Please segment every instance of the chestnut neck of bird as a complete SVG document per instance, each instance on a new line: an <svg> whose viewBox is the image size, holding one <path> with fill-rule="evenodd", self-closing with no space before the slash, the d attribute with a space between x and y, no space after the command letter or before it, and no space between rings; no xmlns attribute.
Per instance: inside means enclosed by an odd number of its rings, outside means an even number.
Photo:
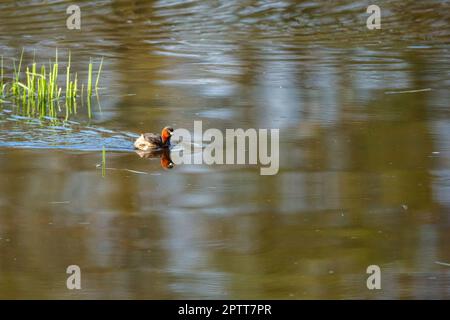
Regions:
<svg viewBox="0 0 450 320"><path fill-rule="evenodd" d="M165 145L168 142L170 142L170 137L171 137L170 133L166 130L163 130L161 134L162 141Z"/></svg>

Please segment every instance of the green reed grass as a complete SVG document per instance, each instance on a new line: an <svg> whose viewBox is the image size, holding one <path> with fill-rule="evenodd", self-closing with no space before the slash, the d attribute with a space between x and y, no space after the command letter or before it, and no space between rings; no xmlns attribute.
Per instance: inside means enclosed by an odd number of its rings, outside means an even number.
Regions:
<svg viewBox="0 0 450 320"><path fill-rule="evenodd" d="M15 60L13 61L14 71L13 83L11 87L12 89L12 93L17 96L20 95L19 81L20 77L22 63L24 51L22 48L21 56L20 56L18 68L16 68Z"/></svg>
<svg viewBox="0 0 450 320"><path fill-rule="evenodd" d="M92 95L92 60L89 64L88 75L88 96L91 97Z"/></svg>
<svg viewBox="0 0 450 320"><path fill-rule="evenodd" d="M101 72L103 63L103 58L102 56L101 60L97 74L97 75L95 86L97 92L98 89L98 85Z"/></svg>
<svg viewBox="0 0 450 320"><path fill-rule="evenodd" d="M58 60L58 50L55 51L55 60L49 62L48 68L44 64L39 67L34 60L22 70L23 62L24 50L22 50L18 65L13 59L13 73L9 84L5 80L3 55L1 58L0 65L0 87L1 101L5 101L5 97L11 98L11 102L15 105L21 114L32 117L48 117L56 119L62 111L60 101L64 100L64 111L66 120L72 115L78 112L77 100L81 99L83 107L83 98L85 84L81 83L81 94L79 94L79 85L80 81L77 72L72 73L71 58L71 53L69 52L67 64L65 70L65 82L60 81L59 72L60 66ZM90 99L92 95L92 76L93 64L91 59L88 70L87 91L87 95L88 115L90 119L92 115ZM95 86L96 93L98 102L98 85L103 63L103 57L99 65ZM61 82L66 84L61 86Z"/></svg>

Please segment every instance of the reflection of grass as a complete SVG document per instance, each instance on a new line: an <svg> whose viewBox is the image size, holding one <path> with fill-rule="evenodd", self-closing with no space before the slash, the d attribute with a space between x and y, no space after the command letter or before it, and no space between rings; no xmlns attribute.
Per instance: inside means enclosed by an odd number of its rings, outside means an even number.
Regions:
<svg viewBox="0 0 450 320"><path fill-rule="evenodd" d="M102 152L102 177L105 177L106 175L106 150L104 146L103 145Z"/></svg>
<svg viewBox="0 0 450 320"><path fill-rule="evenodd" d="M3 99L4 95L5 87L4 81L4 77L3 62L3 56L1 56L0 73L0 90L1 96Z"/></svg>
<svg viewBox="0 0 450 320"><path fill-rule="evenodd" d="M0 102L8 102L13 104L21 115L31 117L48 117L56 119L63 112L66 120L72 115L77 113L77 99L84 100L83 93L84 84L81 84L81 95L78 94L79 90L79 80L77 72L73 73L71 69L71 56L69 52L68 62L66 67L65 86L60 86L59 75L58 52L56 49L55 60L53 63L49 61L48 70L44 64L39 67L34 59L31 65L26 66L22 71L23 54L23 49L17 66L15 59L13 62L14 71L10 82L5 82L4 71L3 56L1 57L0 66ZM91 111L92 83L93 66L91 60L88 69L87 101L89 119L92 115ZM102 58L97 74L95 85L95 91L98 96L98 86L103 60Z"/></svg>

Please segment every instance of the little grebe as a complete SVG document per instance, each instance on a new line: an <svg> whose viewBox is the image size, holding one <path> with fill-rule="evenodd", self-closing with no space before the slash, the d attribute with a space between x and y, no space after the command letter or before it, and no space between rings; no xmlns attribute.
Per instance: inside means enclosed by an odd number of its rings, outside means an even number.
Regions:
<svg viewBox="0 0 450 320"><path fill-rule="evenodd" d="M161 135L150 133L145 133L140 135L140 136L134 143L135 148L144 151L152 151L150 150L169 148L170 146L170 139L174 131L172 127L164 127L162 131Z"/></svg>

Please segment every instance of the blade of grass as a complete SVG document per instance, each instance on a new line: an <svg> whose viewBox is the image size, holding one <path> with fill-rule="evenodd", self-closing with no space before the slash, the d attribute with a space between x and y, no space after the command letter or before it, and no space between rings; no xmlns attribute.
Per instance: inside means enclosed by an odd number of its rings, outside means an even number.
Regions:
<svg viewBox="0 0 450 320"><path fill-rule="evenodd" d="M93 118L92 117L91 106L91 97L87 97L87 101L88 115L89 119Z"/></svg>
<svg viewBox="0 0 450 320"><path fill-rule="evenodd" d="M98 85L101 72L103 63L103 56L101 59L100 65L98 70L97 75L95 86L96 90L98 87Z"/></svg>
<svg viewBox="0 0 450 320"><path fill-rule="evenodd" d="M92 62L91 60L89 64L88 75L88 89L87 87L88 93L87 91L88 95L89 99L92 95Z"/></svg>
<svg viewBox="0 0 450 320"><path fill-rule="evenodd" d="M69 50L68 66L67 64L66 73L66 101L70 96L69 86L70 78L70 72L71 54Z"/></svg>

